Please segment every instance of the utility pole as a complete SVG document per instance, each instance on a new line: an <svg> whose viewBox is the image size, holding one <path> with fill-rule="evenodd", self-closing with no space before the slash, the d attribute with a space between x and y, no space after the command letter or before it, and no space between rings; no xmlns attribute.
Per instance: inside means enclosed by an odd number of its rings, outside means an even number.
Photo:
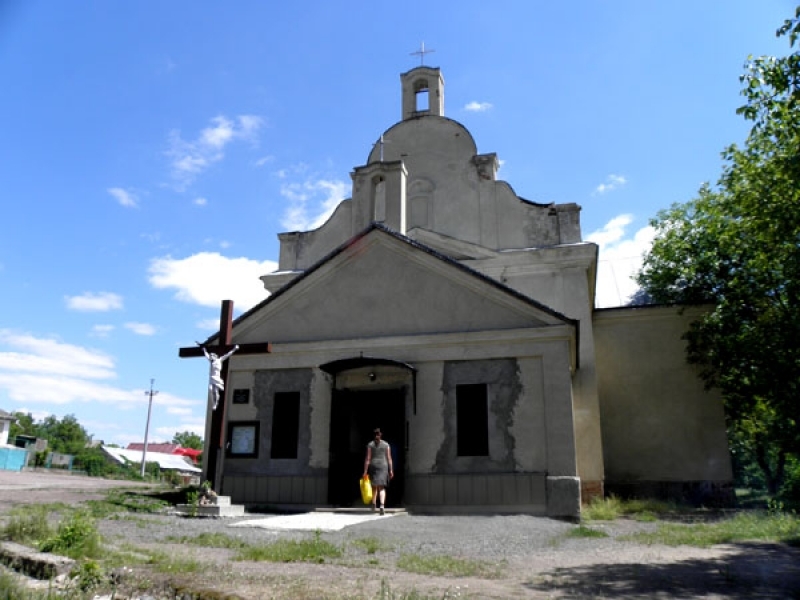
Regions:
<svg viewBox="0 0 800 600"><path fill-rule="evenodd" d="M141 477L143 478L145 474L146 456L147 452L149 427L151 415L153 396L157 395L159 392L153 389L154 379L151 378L150 383L150 391L145 390L144 394L149 396L149 400L147 418L144 440L143 451L141 465Z"/></svg>

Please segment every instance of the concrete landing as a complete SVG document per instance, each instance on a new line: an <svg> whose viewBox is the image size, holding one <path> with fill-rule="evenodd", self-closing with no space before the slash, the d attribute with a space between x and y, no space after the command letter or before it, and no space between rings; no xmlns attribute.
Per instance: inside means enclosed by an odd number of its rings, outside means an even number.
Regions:
<svg viewBox="0 0 800 600"><path fill-rule="evenodd" d="M362 509L358 512L352 512L319 510L307 513L258 518L232 523L230 527L252 527L273 530L328 531L338 531L347 527L366 522L387 519L399 516L406 513L402 511L397 511L393 513L387 510L385 516Z"/></svg>

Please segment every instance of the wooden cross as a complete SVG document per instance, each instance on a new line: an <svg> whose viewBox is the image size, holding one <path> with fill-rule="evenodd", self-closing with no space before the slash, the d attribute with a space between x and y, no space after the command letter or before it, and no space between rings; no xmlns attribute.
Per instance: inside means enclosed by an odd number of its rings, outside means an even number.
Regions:
<svg viewBox="0 0 800 600"><path fill-rule="evenodd" d="M211 412L211 425L209 439L205 443L206 450L203 457L205 480L210 481L215 491L221 492L219 479L221 474L217 472L220 453L224 447L224 431L227 388L228 360L222 363L221 377L225 385L220 406ZM217 345L185 347L179 349L180 358L199 357L205 357L204 349L219 356L224 356L236 346L232 343L233 300L222 300L220 319L220 327ZM271 352L271 343L257 343L239 344L235 354L262 354Z"/></svg>
<svg viewBox="0 0 800 600"><path fill-rule="evenodd" d="M424 65L424 58L425 54L432 53L436 50L426 50L424 44L424 40L421 44L420 50L410 53L410 55L420 55L420 66Z"/></svg>

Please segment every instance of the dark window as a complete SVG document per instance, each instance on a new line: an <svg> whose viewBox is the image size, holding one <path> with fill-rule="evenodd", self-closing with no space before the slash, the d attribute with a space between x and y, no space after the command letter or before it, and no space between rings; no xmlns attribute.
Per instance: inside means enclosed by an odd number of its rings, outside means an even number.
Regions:
<svg viewBox="0 0 800 600"><path fill-rule="evenodd" d="M229 457L250 458L256 458L258 454L259 430L260 423L257 421L249 421L245 422L230 422L228 428L228 434L227 453Z"/></svg>
<svg viewBox="0 0 800 600"><path fill-rule="evenodd" d="M457 445L457 456L488 456L488 415L487 384L464 384L456 386Z"/></svg>
<svg viewBox="0 0 800 600"><path fill-rule="evenodd" d="M249 389L234 389L233 394L233 398L232 400L233 404L249 404Z"/></svg>
<svg viewBox="0 0 800 600"><path fill-rule="evenodd" d="M272 428L272 435L271 458L280 459L292 459L297 458L297 453L299 426L300 392L281 392L274 395L274 402Z"/></svg>

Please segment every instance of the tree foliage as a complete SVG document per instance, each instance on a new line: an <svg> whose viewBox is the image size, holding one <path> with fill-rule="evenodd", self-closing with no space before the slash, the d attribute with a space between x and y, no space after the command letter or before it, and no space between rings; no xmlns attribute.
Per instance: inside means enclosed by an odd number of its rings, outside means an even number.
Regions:
<svg viewBox="0 0 800 600"><path fill-rule="evenodd" d="M67 415L60 419L52 415L44 418L37 428L37 436L47 439L49 451L74 455L79 453L90 442L90 437L84 428L78 422L74 415Z"/></svg>
<svg viewBox="0 0 800 600"><path fill-rule="evenodd" d="M173 436L172 443L178 444L184 448L203 450L204 446L203 438L197 434L189 431L186 431L177 433Z"/></svg>
<svg viewBox="0 0 800 600"><path fill-rule="evenodd" d="M800 457L800 388L800 188L800 53L792 51L787 57L749 57L741 82L746 102L737 112L754 124L743 146L732 145L723 152L724 168L716 186L704 185L695 199L660 212L652 222L658 234L638 276L639 285L657 302L713 305L713 310L692 325L687 335L689 361L699 365L705 383L722 391L733 438L761 468L770 491L777 491L782 482L787 461ZM800 6L792 19L787 19L776 35L788 36L792 50L800 32Z"/></svg>
<svg viewBox="0 0 800 600"><path fill-rule="evenodd" d="M14 412L15 422L9 430L9 440L13 442L17 435L26 435L48 440L48 451L75 455L83 449L91 439L84 427L80 425L74 415L67 415L60 419L53 415L49 415L39 422L35 421L30 413Z"/></svg>

